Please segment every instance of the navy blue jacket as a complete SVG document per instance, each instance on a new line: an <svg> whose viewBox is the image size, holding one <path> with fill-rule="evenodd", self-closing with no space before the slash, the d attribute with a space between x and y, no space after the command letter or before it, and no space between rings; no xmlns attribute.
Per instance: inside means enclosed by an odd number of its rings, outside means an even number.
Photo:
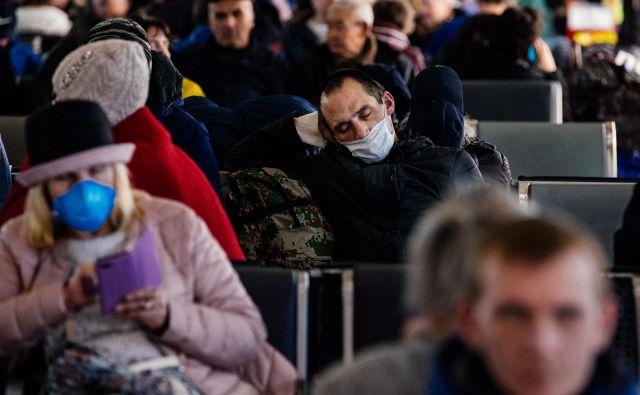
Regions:
<svg viewBox="0 0 640 395"><path fill-rule="evenodd" d="M282 43L284 52L290 64L297 64L305 59L316 48L322 44L317 37L307 26L307 22L312 15L308 16L293 22L285 28Z"/></svg>
<svg viewBox="0 0 640 395"><path fill-rule="evenodd" d="M230 149L252 132L282 117L294 112L303 115L315 111L314 107L304 99L289 95L272 95L249 100L241 103L232 108L224 108L203 97L190 97L186 99L183 109L205 125L209 132L211 146L217 158L223 158Z"/></svg>
<svg viewBox="0 0 640 395"><path fill-rule="evenodd" d="M284 56L274 53L269 49L252 42L249 47L243 50L238 50L217 46L213 37L204 43L193 45L175 56L173 60L175 65L183 75L199 84L203 89L207 97L222 106L229 107L242 101L265 95L281 93L285 90L283 80L286 70Z"/></svg>

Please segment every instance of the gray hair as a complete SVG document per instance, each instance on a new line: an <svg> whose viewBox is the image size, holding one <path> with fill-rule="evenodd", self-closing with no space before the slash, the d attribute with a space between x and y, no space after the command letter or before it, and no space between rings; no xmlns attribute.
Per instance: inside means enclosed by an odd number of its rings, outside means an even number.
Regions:
<svg viewBox="0 0 640 395"><path fill-rule="evenodd" d="M408 268L405 291L405 308L409 314L423 314L439 320L452 320L455 305L461 297L468 280L464 278L470 261L469 254L479 237L491 228L511 219L525 217L527 213L525 207L519 204L516 197L496 188L481 186L458 191L434 208L424 213L414 229L408 244Z"/></svg>
<svg viewBox="0 0 640 395"><path fill-rule="evenodd" d="M372 7L366 0L338 0L331 4L328 10L328 15L336 11L340 11L344 10L350 12L354 21L364 23L369 27L373 27L374 15Z"/></svg>

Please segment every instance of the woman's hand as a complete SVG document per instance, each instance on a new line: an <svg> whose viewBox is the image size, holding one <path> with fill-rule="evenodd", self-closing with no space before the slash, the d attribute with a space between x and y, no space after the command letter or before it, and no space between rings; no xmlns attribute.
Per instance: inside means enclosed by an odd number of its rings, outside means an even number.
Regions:
<svg viewBox="0 0 640 395"><path fill-rule="evenodd" d="M136 320L148 328L154 331L158 331L168 323L169 315L169 310L168 299L165 293L160 289L145 288L128 294L123 301L116 306L116 313L125 318Z"/></svg>
<svg viewBox="0 0 640 395"><path fill-rule="evenodd" d="M552 53L548 45L539 37L533 43L538 58L537 65L539 69L545 73L551 73L556 71L557 67Z"/></svg>
<svg viewBox="0 0 640 395"><path fill-rule="evenodd" d="M78 310L85 306L94 303L96 290L97 277L95 264L79 264L76 268L71 278L66 284L64 288L64 297L66 308L72 311Z"/></svg>

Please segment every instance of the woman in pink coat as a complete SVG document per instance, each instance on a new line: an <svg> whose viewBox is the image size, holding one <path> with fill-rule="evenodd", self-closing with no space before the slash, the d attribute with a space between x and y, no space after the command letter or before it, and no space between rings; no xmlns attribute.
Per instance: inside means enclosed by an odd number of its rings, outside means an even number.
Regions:
<svg viewBox="0 0 640 395"><path fill-rule="evenodd" d="M201 219L190 209L180 203L147 195L130 187L125 164L132 156L134 144L112 144L109 123L99 106L93 102L69 101L59 103L40 111L27 120L27 146L33 167L18 176L18 181L29 188L25 213L4 225L0 234L0 357L13 356L38 344L43 344L48 363L47 388L52 393L67 393L208 394L288 393L292 391L295 373L290 365L266 343L266 333L260 314L243 287L223 251ZM153 273L154 264L161 277L161 285L128 291L123 298L118 298L111 312L103 312L105 303L132 278L127 277L99 291L96 261L113 256L130 256L143 250L143 260L124 261L147 268L147 273ZM146 280L153 282L153 274Z"/></svg>

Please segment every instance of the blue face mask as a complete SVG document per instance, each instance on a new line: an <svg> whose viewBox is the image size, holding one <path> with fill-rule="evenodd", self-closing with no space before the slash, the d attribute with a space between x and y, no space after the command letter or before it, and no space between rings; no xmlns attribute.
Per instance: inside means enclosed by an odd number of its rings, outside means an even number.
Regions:
<svg viewBox="0 0 640 395"><path fill-rule="evenodd" d="M83 232L91 232L96 231L102 227L107 220L114 206L116 191L110 186L104 185L90 179L80 181L75 184L64 194L53 200L52 214L56 219L74 229Z"/></svg>

